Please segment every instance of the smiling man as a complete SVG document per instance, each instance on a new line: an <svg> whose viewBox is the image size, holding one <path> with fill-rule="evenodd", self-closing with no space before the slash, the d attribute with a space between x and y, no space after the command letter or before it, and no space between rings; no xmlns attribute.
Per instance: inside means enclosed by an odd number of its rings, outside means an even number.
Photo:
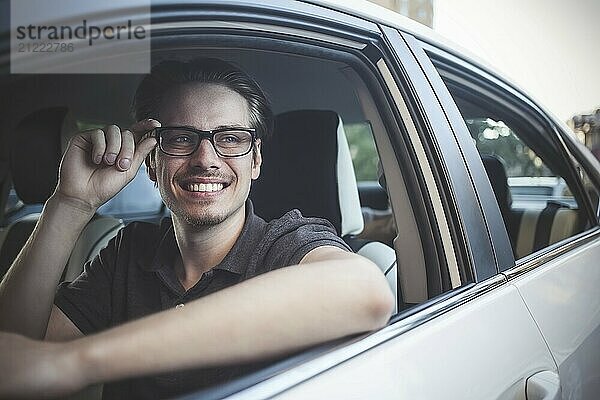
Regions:
<svg viewBox="0 0 600 400"><path fill-rule="evenodd" d="M58 187L46 204L33 234L13 264L0 288L0 329L13 333L0 333L0 368L4 371L0 386L0 397L53 396L75 391L93 383L106 382L103 398L164 398L224 381L256 368L261 360L279 356L313 344L383 326L391 314L394 299L380 270L371 262L351 252L325 219L303 217L296 209L269 223L255 215L248 197L252 180L260 177L262 140L270 133L271 113L264 94L254 81L232 65L216 59L198 59L186 63L168 62L157 65L138 87L135 100L137 122L128 130L112 125L102 130L83 132L72 140L62 160ZM131 181L145 158L148 173L173 215L159 224L132 223L122 230L76 280L55 289L76 239L95 211Z"/></svg>

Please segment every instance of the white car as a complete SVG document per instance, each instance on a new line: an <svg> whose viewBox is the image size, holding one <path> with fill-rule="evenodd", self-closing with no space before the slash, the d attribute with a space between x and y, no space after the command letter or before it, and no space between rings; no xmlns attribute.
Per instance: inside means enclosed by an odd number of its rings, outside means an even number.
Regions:
<svg viewBox="0 0 600 400"><path fill-rule="evenodd" d="M268 219L296 206L305 214L328 217L356 251L374 260L385 273L397 299L397 311L384 329L312 348L274 362L246 376L186 395L185 399L598 399L600 395L600 250L599 204L600 164L567 133L567 128L519 88L425 27L365 1L298 0L248 1L152 0L151 23L144 28L152 34L151 62L208 55L237 63L267 90L277 116L276 137L264 145L263 175L251 193L258 214ZM33 74L0 76L4 100L0 112L3 122L0 176L3 189L14 187L19 198L28 203L44 202L44 192L27 202L21 192L53 187L57 161L35 171L27 161L33 142L42 153L51 141L58 149L76 129L66 129L67 122L78 128L115 123L130 125L130 101L141 74ZM572 203L551 202L553 194L538 195L542 207L514 207L509 182L515 176L536 177L542 170L563 181ZM64 279L76 276L82 264L126 222L135 218L135 212L114 214L109 211L96 219L107 223L94 231L93 243L72 257ZM104 22L150 17L146 1L129 0L125 7L116 3L80 4L72 15L102 16ZM11 229L36 220L33 214L12 221L2 214L2 269L22 246L12 238ZM39 109L55 120L55 138L41 137L34 128ZM110 46L111 63L130 56L131 49L117 41ZM105 54L90 52L80 68L108 62ZM0 68L8 73L8 47L3 46ZM159 205L149 219L169 213ZM21 137L26 126L29 153ZM485 128L476 121L492 121ZM277 194L276 205L267 202Z"/></svg>

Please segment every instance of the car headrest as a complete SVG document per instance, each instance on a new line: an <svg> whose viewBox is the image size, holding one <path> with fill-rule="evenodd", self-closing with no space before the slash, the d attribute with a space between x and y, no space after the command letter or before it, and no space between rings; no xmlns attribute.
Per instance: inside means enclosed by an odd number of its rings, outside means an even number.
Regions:
<svg viewBox="0 0 600 400"><path fill-rule="evenodd" d="M506 171L504 164L498 157L491 155L482 155L481 158L485 169L491 184L497 201L502 212L503 213L509 209L512 203L512 198L510 193Z"/></svg>
<svg viewBox="0 0 600 400"><path fill-rule="evenodd" d="M55 107L35 111L24 118L16 127L10 143L10 168L14 188L19 198L26 204L44 203L55 189L58 178L58 173L63 147L62 140L63 132L67 130L71 131L76 130L76 126L65 126L69 124L76 125L72 119L67 118L68 112L67 107Z"/></svg>
<svg viewBox="0 0 600 400"><path fill-rule="evenodd" d="M360 233L364 227L355 175L348 145L340 117L334 111L310 110L299 110L281 114L275 117L274 136L262 145L263 163L259 179L253 183L251 197L256 213L268 221L280 217L288 211L297 208L305 215L321 217L329 220L341 236Z"/></svg>

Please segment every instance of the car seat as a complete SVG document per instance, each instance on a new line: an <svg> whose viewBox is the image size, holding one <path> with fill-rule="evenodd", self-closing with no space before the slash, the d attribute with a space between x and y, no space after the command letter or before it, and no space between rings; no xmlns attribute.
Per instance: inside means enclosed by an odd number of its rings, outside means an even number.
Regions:
<svg viewBox="0 0 600 400"><path fill-rule="evenodd" d="M509 235L515 258L518 259L573 235L582 230L580 215L578 210L571 209L567 206L556 202L549 201L544 209L539 210L533 209L524 209L520 210L512 208L512 201L506 171L503 163L498 157L491 155L481 155L482 161L491 184Z"/></svg>
<svg viewBox="0 0 600 400"><path fill-rule="evenodd" d="M256 214L268 221L280 217L292 209L298 209L306 216L315 216L325 218L331 222L339 234L354 251L373 261L384 272L395 295L397 287L396 257L393 249L383 243L355 238L363 230L363 219L356 180L349 148L340 117L334 111L312 110L300 110L283 113L275 117L274 136L262 145L263 164L260 178L252 184L251 196Z"/></svg>
<svg viewBox="0 0 600 400"><path fill-rule="evenodd" d="M70 135L78 130L76 124L65 107L55 107L35 111L23 119L16 127L10 143L10 171L14 188L18 197L27 205L44 204L56 187L62 150ZM82 272L84 263L95 256L100 249L110 240L123 225L121 221L111 217L95 215L84 229L75 245L63 274L63 280L72 280ZM0 247L0 277L3 277L31 234L39 218L39 213L33 213L16 220L5 229Z"/></svg>
<svg viewBox="0 0 600 400"><path fill-rule="evenodd" d="M486 172L489 179L503 219L514 251L516 247L516 238L518 234L518 226L515 222L515 216L511 213L512 197L510 192L506 170L503 162L497 156L491 155L482 155L481 158Z"/></svg>

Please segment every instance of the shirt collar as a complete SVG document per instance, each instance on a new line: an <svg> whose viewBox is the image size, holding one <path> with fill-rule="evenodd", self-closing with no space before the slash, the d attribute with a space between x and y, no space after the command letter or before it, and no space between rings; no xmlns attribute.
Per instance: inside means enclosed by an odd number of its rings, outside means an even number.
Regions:
<svg viewBox="0 0 600 400"><path fill-rule="evenodd" d="M246 211L246 219L243 228L234 245L222 261L214 268L224 270L241 275L245 272L248 260L250 256L248 253L248 243L253 243L257 237L261 236L267 224L262 218L254 214L253 205L249 198L245 203Z"/></svg>
<svg viewBox="0 0 600 400"><path fill-rule="evenodd" d="M251 243L263 233L267 224L262 218L254 214L253 206L251 200L247 199L245 206L246 215L244 225L241 232L234 245L222 261L222 262L213 268L228 271L240 275L244 273L246 268L246 261L249 257L247 243ZM151 262L146 265L145 270L150 271L162 271L163 273L174 272L172 262L179 253L171 218L166 218L161 221L161 225L159 231L159 242Z"/></svg>

